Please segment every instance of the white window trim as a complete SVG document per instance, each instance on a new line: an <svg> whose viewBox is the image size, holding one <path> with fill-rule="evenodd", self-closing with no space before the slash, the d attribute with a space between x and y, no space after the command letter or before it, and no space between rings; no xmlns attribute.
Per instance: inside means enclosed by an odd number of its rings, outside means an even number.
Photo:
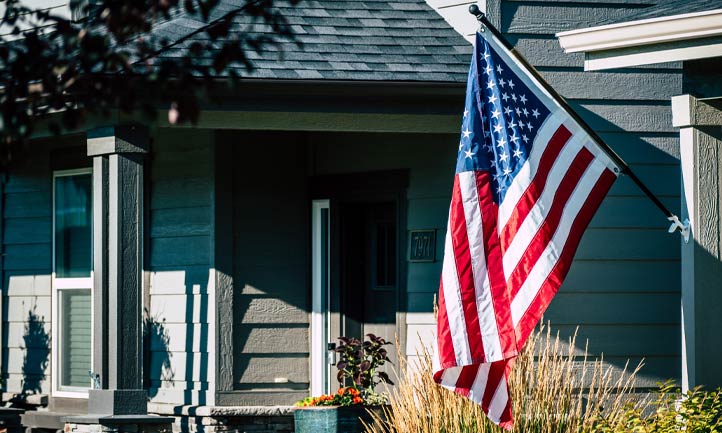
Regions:
<svg viewBox="0 0 722 433"><path fill-rule="evenodd" d="M88 398L88 390L90 386L90 378L88 378L89 384L88 388L63 387L61 390L59 385L60 377L60 360L62 356L62 348L58 343L58 339L62 332L59 318L60 318L59 290L90 290L91 294L91 342L94 341L94 327L92 323L95 291L93 289L93 273L91 268L90 277L82 278L56 278L55 265L55 205L56 201L55 194L55 182L57 178L85 174L92 174L92 168L81 168L83 169L61 170L53 172L52 197L52 263L51 286L51 384L51 393L53 397L76 398ZM93 353L91 349L91 367L93 359ZM91 238L91 250L93 244Z"/></svg>

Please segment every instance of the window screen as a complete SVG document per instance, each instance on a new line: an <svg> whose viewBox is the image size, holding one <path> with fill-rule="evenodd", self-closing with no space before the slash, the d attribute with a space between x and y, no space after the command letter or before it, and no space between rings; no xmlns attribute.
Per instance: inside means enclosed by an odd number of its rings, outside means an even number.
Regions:
<svg viewBox="0 0 722 433"><path fill-rule="evenodd" d="M90 381L88 372L91 368L91 295L89 290L70 289L60 291L60 302L61 306L60 313L62 335L59 347L61 355L61 377L60 386L65 387L89 387Z"/></svg>

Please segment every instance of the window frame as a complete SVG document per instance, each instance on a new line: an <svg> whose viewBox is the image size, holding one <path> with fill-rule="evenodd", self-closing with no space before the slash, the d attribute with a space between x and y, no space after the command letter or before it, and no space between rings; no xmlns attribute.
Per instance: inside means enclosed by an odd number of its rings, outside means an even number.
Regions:
<svg viewBox="0 0 722 433"><path fill-rule="evenodd" d="M79 290L89 290L91 298L91 370L93 361L92 341L94 341L94 328L93 324L94 310L94 289L93 284L94 276L92 263L93 259L93 229L94 219L91 210L91 240L90 244L91 252L91 268L89 277L56 278L56 179L65 177L90 174L92 179L93 171L91 167L77 169L57 170L53 171L52 188L52 262L51 287L51 392L54 397L75 398L88 398L88 390L91 386L89 376L87 388L79 387L61 386L62 367L61 362L63 348L58 343L59 337L63 335L62 324L61 303L62 291ZM92 207L93 192L91 186L91 205Z"/></svg>

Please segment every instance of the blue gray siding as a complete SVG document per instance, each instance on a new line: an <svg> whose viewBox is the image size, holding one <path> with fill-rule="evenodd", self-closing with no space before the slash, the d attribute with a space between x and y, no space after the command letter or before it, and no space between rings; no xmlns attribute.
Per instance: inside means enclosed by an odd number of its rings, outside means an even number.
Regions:
<svg viewBox="0 0 722 433"><path fill-rule="evenodd" d="M42 329L46 336L50 336L51 302L51 259L52 255L51 226L52 173L50 169L48 142L35 143L36 157L21 164L8 174L4 192L3 239L4 256L3 261L3 329L5 345L3 349L2 370L8 392L18 393L29 389L39 393L50 394L50 354L49 337L44 345L41 339L31 337L30 329Z"/></svg>
<svg viewBox="0 0 722 433"><path fill-rule="evenodd" d="M232 177L234 314L233 319L234 348L232 392L228 398L235 404L291 404L308 395L309 381L310 246L310 204L307 173L307 151L301 134L264 132L260 133L229 132L219 135L226 142L233 143L232 153L234 172Z"/></svg>
<svg viewBox="0 0 722 433"><path fill-rule="evenodd" d="M150 308L146 323L150 333L150 355L146 375L149 380L149 392L154 402L182 404L212 404L213 341L212 337L213 303L213 279L211 265L211 233L212 171L214 132L209 130L181 130L159 129L152 149L150 207L150 285L148 289Z"/></svg>

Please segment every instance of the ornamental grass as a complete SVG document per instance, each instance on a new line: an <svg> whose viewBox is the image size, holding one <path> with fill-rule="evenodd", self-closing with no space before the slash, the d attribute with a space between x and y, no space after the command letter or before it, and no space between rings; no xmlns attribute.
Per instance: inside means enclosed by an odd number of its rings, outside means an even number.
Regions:
<svg viewBox="0 0 722 433"><path fill-rule="evenodd" d="M586 347L582 357L575 353L576 332L564 345L558 334L552 335L548 325L542 327L530 337L515 364L510 382L514 417L514 432L536 433L578 432L583 433L596 431L602 420L609 432L624 424L631 408L642 413L648 403L643 400L635 402L634 389L635 377L642 363L630 372L626 367L621 372L603 364L601 359L588 359ZM372 424L366 426L368 433L478 433L493 432L500 433L505 431L488 421L479 405L438 386L433 380L432 361L428 352L419 355L418 365L409 365L403 360L399 366L398 386L391 391L391 406L383 416L375 416Z"/></svg>

